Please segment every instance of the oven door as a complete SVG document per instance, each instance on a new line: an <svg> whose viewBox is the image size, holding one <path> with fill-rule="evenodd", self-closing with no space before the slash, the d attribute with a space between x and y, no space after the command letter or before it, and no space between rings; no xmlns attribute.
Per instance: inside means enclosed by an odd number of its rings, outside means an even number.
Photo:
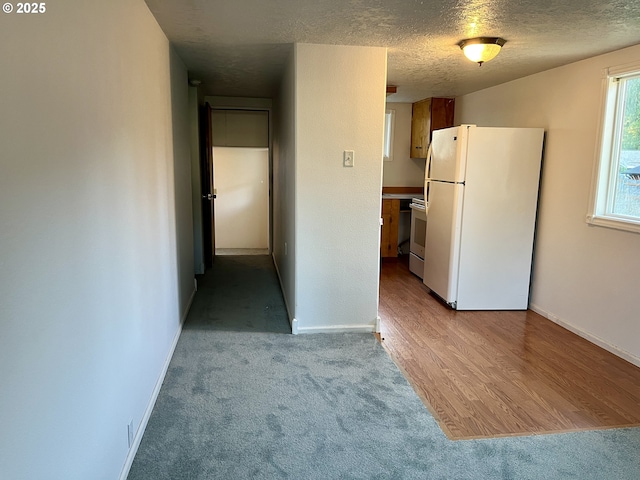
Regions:
<svg viewBox="0 0 640 480"><path fill-rule="evenodd" d="M425 206L413 203L410 205L411 211L411 224L410 247L410 252L421 259L424 259L425 251L426 227L427 218Z"/></svg>
<svg viewBox="0 0 640 480"><path fill-rule="evenodd" d="M419 278L423 278L424 268L424 261L426 237L426 228L427 212L424 205L420 203L411 203L411 228L410 243L409 270Z"/></svg>

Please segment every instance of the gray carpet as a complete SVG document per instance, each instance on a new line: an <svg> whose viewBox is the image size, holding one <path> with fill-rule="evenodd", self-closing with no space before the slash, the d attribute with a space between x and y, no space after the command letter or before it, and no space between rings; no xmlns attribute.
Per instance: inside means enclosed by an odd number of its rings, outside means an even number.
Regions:
<svg viewBox="0 0 640 480"><path fill-rule="evenodd" d="M259 325L280 329L271 312L284 310L273 301L281 297L278 290L269 297L265 292L272 287L254 285L250 296L263 304L250 306L260 319L251 322L242 309L235 313L233 308L215 308L216 281L227 279L226 284L249 281L239 276L210 282L211 292L201 288L176 350L164 383L128 478L132 480L145 479L506 479L640 479L640 428L483 440L449 441L372 334L324 334L295 336L259 330ZM241 258L231 259L238 264L218 266L250 274L253 268L262 269L268 281L269 261ZM230 318L239 313L240 327L234 328ZM227 297L216 300L225 303Z"/></svg>
<svg viewBox="0 0 640 480"><path fill-rule="evenodd" d="M244 256L217 256L214 267L202 276L198 276L198 290L183 329L196 329L255 332L291 333L291 330L277 276L271 257L266 255L246 255Z"/></svg>

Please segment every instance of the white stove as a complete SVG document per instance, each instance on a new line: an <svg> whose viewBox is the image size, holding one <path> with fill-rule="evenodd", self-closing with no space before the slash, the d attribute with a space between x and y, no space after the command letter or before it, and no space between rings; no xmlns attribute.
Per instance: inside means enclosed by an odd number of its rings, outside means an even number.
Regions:
<svg viewBox="0 0 640 480"><path fill-rule="evenodd" d="M413 198L410 205L411 213L411 223L410 246L409 267L410 271L422 279L424 274L424 266L425 244L426 234L427 208L423 198Z"/></svg>

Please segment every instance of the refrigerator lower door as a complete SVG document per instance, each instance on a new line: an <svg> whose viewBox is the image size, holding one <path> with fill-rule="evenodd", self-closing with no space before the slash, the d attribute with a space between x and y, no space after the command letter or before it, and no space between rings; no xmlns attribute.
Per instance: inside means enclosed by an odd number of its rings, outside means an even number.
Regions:
<svg viewBox="0 0 640 480"><path fill-rule="evenodd" d="M464 185L431 181L429 187L429 209L426 234L423 283L448 303L455 307L457 296L457 289L460 243L460 234Z"/></svg>

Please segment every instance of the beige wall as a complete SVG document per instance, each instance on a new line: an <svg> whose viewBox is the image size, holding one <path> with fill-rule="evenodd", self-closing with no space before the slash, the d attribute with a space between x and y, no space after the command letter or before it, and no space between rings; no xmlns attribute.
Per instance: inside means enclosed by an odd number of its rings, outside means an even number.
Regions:
<svg viewBox="0 0 640 480"><path fill-rule="evenodd" d="M382 155L385 102L386 70L386 48L296 44L295 49L295 230L296 253L295 272L295 312L299 333L338 329L372 331L376 325L378 297L380 219L382 174ZM343 167L343 150L354 150L355 165L352 169Z"/></svg>
<svg viewBox="0 0 640 480"><path fill-rule="evenodd" d="M461 97L456 99L456 123L472 123L484 126L545 127L546 138L532 287L531 307L599 344L640 365L640 324L637 304L640 266L640 234L587 225L585 220L589 202L600 112L603 68L636 61L640 56L640 45L554 69Z"/></svg>
<svg viewBox="0 0 640 480"><path fill-rule="evenodd" d="M393 152L393 161L385 161L383 167L383 186L387 187L392 186L419 187L423 187L424 183L424 177L425 159L410 159L412 103L394 103L388 102L386 108L395 110L395 120Z"/></svg>
<svg viewBox="0 0 640 480"><path fill-rule="evenodd" d="M253 110L228 110L216 108L212 110L211 118L212 124L212 146L231 147L269 148L269 115L268 111L264 110L257 111Z"/></svg>

